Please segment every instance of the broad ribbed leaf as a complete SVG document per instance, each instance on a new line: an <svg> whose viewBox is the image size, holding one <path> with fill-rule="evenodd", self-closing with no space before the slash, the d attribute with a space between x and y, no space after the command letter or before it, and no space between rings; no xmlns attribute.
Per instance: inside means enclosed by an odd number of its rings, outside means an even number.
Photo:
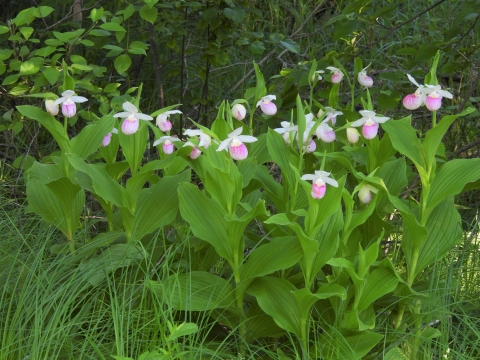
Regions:
<svg viewBox="0 0 480 360"><path fill-rule="evenodd" d="M347 295L345 288L337 284L322 284L319 288L316 293L311 293L308 289L304 288L293 292L299 308L302 319L308 319L311 309L316 302L321 299L327 299L334 296L339 297L343 300L345 300Z"/></svg>
<svg viewBox="0 0 480 360"><path fill-rule="evenodd" d="M140 172L128 179L126 183L126 193L128 197L130 207L134 212L139 196L139 195L145 184L153 173L153 171L140 171Z"/></svg>
<svg viewBox="0 0 480 360"><path fill-rule="evenodd" d="M195 236L211 244L220 256L231 262L233 261L233 250L228 241L227 226L225 219L226 213L216 201L208 197L195 186L191 184L184 183L179 185L178 189L178 193L180 204L180 211L183 218L188 221Z"/></svg>
<svg viewBox="0 0 480 360"><path fill-rule="evenodd" d="M154 231L159 228L168 224L175 219L178 209L179 204L178 200L177 189L179 183L184 183L190 181L190 172L186 171L176 176L162 178L159 182L152 186L141 190L139 195L135 212L136 221L133 235L139 239L145 235Z"/></svg>
<svg viewBox="0 0 480 360"><path fill-rule="evenodd" d="M444 116L438 124L427 132L423 145L425 150L428 169L432 171L436 171L434 167L436 164L435 156L437 152L438 147L442 141L443 137L450 127L451 124L459 117L469 114L476 109L470 107L464 110L460 114L450 115Z"/></svg>
<svg viewBox="0 0 480 360"><path fill-rule="evenodd" d="M296 335L301 339L301 314L295 297L292 292L298 290L290 282L282 278L268 277L263 277L255 280L246 291L255 296L259 305L264 312L272 317L278 326Z"/></svg>
<svg viewBox="0 0 480 360"><path fill-rule="evenodd" d="M37 107L26 105L17 106L18 111L23 115L27 117L35 120L48 130L55 140L63 152L66 153L71 151L71 146L68 138L63 127L58 120L57 120L51 115Z"/></svg>
<svg viewBox="0 0 480 360"><path fill-rule="evenodd" d="M256 104L260 99L266 95L266 88L263 74L260 70L258 65L254 61L253 63L255 71L256 77L255 99L255 100L253 105L256 106Z"/></svg>
<svg viewBox="0 0 480 360"><path fill-rule="evenodd" d="M396 287L399 281L399 280L394 272L387 268L381 267L372 271L366 278L366 283L363 289L361 297L358 303L358 310L361 311L367 309L374 301L387 294L393 291Z"/></svg>
<svg viewBox="0 0 480 360"><path fill-rule="evenodd" d="M136 174L141 164L144 152L145 152L148 135L148 129L146 125L141 122L144 122L140 120L140 125L138 131L135 133L130 135L126 135L121 131L118 132L119 139L120 145L122 148L122 152L129 164L132 174Z"/></svg>
<svg viewBox="0 0 480 360"><path fill-rule="evenodd" d="M257 303L253 303L246 312L246 325L245 323L246 331L246 340L249 341L255 340L262 337L277 337L285 334L285 330L281 329L275 322L272 317L263 312Z"/></svg>
<svg viewBox="0 0 480 360"><path fill-rule="evenodd" d="M467 183L480 179L480 159L476 158L477 159L459 159L450 161L445 164L438 170L432 183L426 209L424 216L428 217L434 209L441 201L450 196L459 194Z"/></svg>
<svg viewBox="0 0 480 360"><path fill-rule="evenodd" d="M282 171L282 176L286 178L290 187L293 187L296 181L295 174L290 165L288 154L288 150L286 146L285 142L281 135L269 128L267 136L267 144L268 150L272 158Z"/></svg>
<svg viewBox="0 0 480 360"><path fill-rule="evenodd" d="M80 157L84 159L94 152L98 150L101 145L102 141L106 134L112 131L115 121L112 115L107 115L98 120L97 123L88 125L84 127L78 135L71 140L72 152L76 154Z"/></svg>
<svg viewBox="0 0 480 360"><path fill-rule="evenodd" d="M206 311L221 308L231 308L236 306L234 291L228 281L219 276L207 272L195 271L184 274L174 274L165 280L160 282L154 281L149 282L151 289L158 294L159 298L166 302L170 308L174 308L178 310L195 311Z"/></svg>
<svg viewBox="0 0 480 360"><path fill-rule="evenodd" d="M360 360L384 337L381 335L370 331L352 332L346 332L341 333L335 329L333 330L327 330L319 336L317 343L321 344L321 354L318 354L317 358L328 359L337 359Z"/></svg>
<svg viewBox="0 0 480 360"><path fill-rule="evenodd" d="M249 255L246 262L241 270L241 279L245 280L270 274L278 270L286 269L296 264L303 255L302 247L298 239L293 237L288 238L274 238L270 243L261 246L252 251Z"/></svg>
<svg viewBox="0 0 480 360"><path fill-rule="evenodd" d="M258 136L257 141L250 144L249 153L249 157L256 158L256 163L260 165L270 161L272 160L267 147L267 134L260 134L262 135Z"/></svg>
<svg viewBox="0 0 480 360"><path fill-rule="evenodd" d="M461 242L462 238L461 218L453 203L453 199L449 198L441 202L433 211L427 222L426 227L428 230L428 235L425 242L421 246L417 265L415 275L422 271L427 266L444 257L450 249Z"/></svg>
<svg viewBox="0 0 480 360"><path fill-rule="evenodd" d="M256 159L251 157L239 162L238 165L238 170L242 176L242 188L245 188L247 186L254 176L257 168Z"/></svg>
<svg viewBox="0 0 480 360"><path fill-rule="evenodd" d="M390 194L394 196L398 196L402 190L404 190L408 183L406 173L406 162L404 158L400 158L393 161L386 162L379 171L378 176L379 178L383 179L384 183ZM377 208L382 211L389 202L388 197L382 196L377 202Z"/></svg>
<svg viewBox="0 0 480 360"><path fill-rule="evenodd" d="M28 171L29 179L32 179L44 184L47 184L51 182L59 179L64 176L62 170L61 166L57 164L42 164L35 161Z"/></svg>
<svg viewBox="0 0 480 360"><path fill-rule="evenodd" d="M264 192L268 195L275 205L278 213L279 212L285 211L284 192L283 188L272 176L269 172L267 168L263 166L258 166L255 175L255 179L259 180L262 184Z"/></svg>
<svg viewBox="0 0 480 360"><path fill-rule="evenodd" d="M417 167L421 167L426 171L427 167L425 151L420 141L417 137L415 130L410 124L411 118L410 116L399 120L391 120L382 124L382 128L389 134L393 147L402 154L406 156L414 162Z"/></svg>
<svg viewBox="0 0 480 360"><path fill-rule="evenodd" d="M106 201L112 202L114 204L119 207L127 207L126 200L126 194L125 189L114 180L110 176L105 169L105 167L101 165L86 164L77 154L68 154L67 157L71 165L76 169L85 173L91 178L92 184L96 194L101 197Z"/></svg>
<svg viewBox="0 0 480 360"><path fill-rule="evenodd" d="M383 358L383 360L408 360L408 357L397 347L388 351Z"/></svg>

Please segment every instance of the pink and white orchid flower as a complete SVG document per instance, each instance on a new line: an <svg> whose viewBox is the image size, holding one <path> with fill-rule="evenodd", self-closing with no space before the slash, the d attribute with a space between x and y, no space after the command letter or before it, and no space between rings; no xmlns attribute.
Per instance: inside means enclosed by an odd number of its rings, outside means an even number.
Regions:
<svg viewBox="0 0 480 360"><path fill-rule="evenodd" d="M113 128L111 132L107 133L104 137L101 145L104 147L108 146L110 144L111 140L112 133L117 134L118 134L118 130L115 128Z"/></svg>
<svg viewBox="0 0 480 360"><path fill-rule="evenodd" d="M122 125L122 131L125 135L129 135L133 134L138 130L139 126L139 120L152 120L154 119L150 116L139 112L135 105L127 101L122 104L122 108L126 111L125 112L121 112L113 115L113 117L119 118L126 117Z"/></svg>
<svg viewBox="0 0 480 360"><path fill-rule="evenodd" d="M331 78L331 82L335 84L340 83L342 80L344 75L342 71L336 67L330 66L326 68L331 71L332 75Z"/></svg>
<svg viewBox="0 0 480 360"><path fill-rule="evenodd" d="M287 145L291 144L291 139L295 136L298 131L298 126L296 125L291 125L291 123L286 121L283 121L279 124L283 127L274 129L277 133L281 134Z"/></svg>
<svg viewBox="0 0 480 360"><path fill-rule="evenodd" d="M197 159L201 154L201 150L193 143L191 141L187 141L183 146L183 147L187 146L192 147L192 151L190 152L189 157L193 160Z"/></svg>
<svg viewBox="0 0 480 360"><path fill-rule="evenodd" d="M336 124L336 119L338 115L343 115L343 112L339 111L336 110L330 107L325 107L325 110L321 109L319 111L317 116L320 118L325 112L326 114L324 121L328 122L329 120L333 126L334 125Z"/></svg>
<svg viewBox="0 0 480 360"><path fill-rule="evenodd" d="M449 99L453 99L453 95L449 92L441 89L441 85L426 85L427 89L424 91L427 95L425 100L425 104L428 110L433 111L440 109L443 96Z"/></svg>
<svg viewBox="0 0 480 360"><path fill-rule="evenodd" d="M363 86L367 88L369 88L373 86L373 79L369 76L368 76L366 71L367 69L371 64L369 64L369 65L360 71L357 78L359 83Z"/></svg>
<svg viewBox="0 0 480 360"><path fill-rule="evenodd" d="M241 104L235 104L231 109L231 114L235 119L240 120L240 121L244 119L246 115L246 107Z"/></svg>
<svg viewBox="0 0 480 360"><path fill-rule="evenodd" d="M277 108L275 104L270 101L275 100L276 100L276 96L274 95L268 95L263 97L257 102L256 107L260 106L261 109L264 114L269 116L273 115L277 112Z"/></svg>
<svg viewBox="0 0 480 360"><path fill-rule="evenodd" d="M408 79L415 85L417 86L417 90L412 94L407 95L403 100L403 104L405 108L410 110L414 110L418 108L423 105L424 105L426 97L426 92L425 94L426 88L422 85L418 84L414 78L409 74L407 74Z"/></svg>
<svg viewBox="0 0 480 360"><path fill-rule="evenodd" d="M317 137L326 143L330 143L334 141L336 139L336 135L332 128L327 124L328 119L324 119L316 129L315 133Z"/></svg>
<svg viewBox="0 0 480 360"><path fill-rule="evenodd" d="M74 96L74 91L67 90L62 93L62 97L55 100L54 105L62 104L62 113L65 117L70 118L76 115L76 103L82 103L88 101L88 99L84 97L78 96Z"/></svg>
<svg viewBox="0 0 480 360"><path fill-rule="evenodd" d="M315 171L315 174L306 174L301 177L302 180L312 180L312 187L311 196L315 199L320 199L324 197L326 190L326 184L336 187L338 187L338 182L330 177L330 173L323 171Z"/></svg>
<svg viewBox="0 0 480 360"><path fill-rule="evenodd" d="M162 148L164 152L164 153L168 155L173 153L174 149L174 142L181 142L181 140L175 137L169 136L163 136L157 140L153 143L153 146L156 146L162 144Z"/></svg>
<svg viewBox="0 0 480 360"><path fill-rule="evenodd" d="M203 146L205 150L206 149L211 145L212 140L210 136L202 131L203 130L195 129L188 129L186 130L185 130L184 134L190 137L198 136L200 140L198 146Z"/></svg>
<svg viewBox="0 0 480 360"><path fill-rule="evenodd" d="M363 110L359 111L362 116L362 118L351 123L350 126L354 127L358 127L363 125L362 132L363 136L367 139L372 139L378 134L379 123L383 123L390 119L389 117L378 117L375 112L367 110Z"/></svg>
<svg viewBox="0 0 480 360"><path fill-rule="evenodd" d="M218 147L217 151L228 150L231 156L235 160L244 160L248 155L248 150L245 145L244 142L248 143L257 141L258 139L252 136L246 135L239 135L243 132L243 127L239 127L229 134L227 139L223 140Z"/></svg>
<svg viewBox="0 0 480 360"><path fill-rule="evenodd" d="M178 110L172 110L164 112L158 115L156 119L156 124L159 128L161 131L166 132L170 131L172 127L172 124L169 119L169 115L174 114L182 114L182 112Z"/></svg>

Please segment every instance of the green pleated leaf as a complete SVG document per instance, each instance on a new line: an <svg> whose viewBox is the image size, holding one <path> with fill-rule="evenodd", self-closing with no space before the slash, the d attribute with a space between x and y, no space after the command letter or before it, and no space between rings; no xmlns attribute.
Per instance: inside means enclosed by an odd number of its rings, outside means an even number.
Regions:
<svg viewBox="0 0 480 360"><path fill-rule="evenodd" d="M355 332L345 331L341 333L337 329L332 330L328 330L320 335L317 341L320 345L320 354L318 354L317 358L328 359L338 359L359 360L369 353L369 352L383 337L382 335L368 331L363 331Z"/></svg>
<svg viewBox="0 0 480 360"><path fill-rule="evenodd" d="M385 360L408 360L408 357L397 347L388 351L383 358Z"/></svg>
<svg viewBox="0 0 480 360"><path fill-rule="evenodd" d="M135 133L130 135L126 135L121 131L118 132L119 139L120 145L122 148L122 152L129 164L132 174L136 174L141 164L146 147L148 135L148 130L147 126L140 119L140 125L139 130Z"/></svg>
<svg viewBox="0 0 480 360"><path fill-rule="evenodd" d="M260 70L258 65L254 61L253 63L255 71L256 79L255 98L253 106L256 106L257 102L263 97L267 95L266 90L266 88L263 74Z"/></svg>
<svg viewBox="0 0 480 360"><path fill-rule="evenodd" d="M111 132L115 121L112 115L108 115L101 118L97 123L88 125L84 127L78 135L71 140L72 152L76 154L80 157L85 159L86 158L100 147L103 139L107 133Z"/></svg>
<svg viewBox="0 0 480 360"><path fill-rule="evenodd" d="M68 138L63 127L58 120L57 120L51 115L37 107L26 105L17 106L18 111L23 115L38 122L49 131L63 152L71 152L71 146Z"/></svg>
<svg viewBox="0 0 480 360"><path fill-rule="evenodd" d="M464 110L460 114L450 115L444 116L438 124L427 132L423 144L425 150L427 163L429 170L434 172L436 163L435 156L437 152L439 146L445 134L448 130L453 122L459 117L469 114L476 109L470 107Z"/></svg>
<svg viewBox="0 0 480 360"><path fill-rule="evenodd" d="M421 246L416 269L415 275L422 271L427 266L444 257L450 249L461 242L462 238L461 218L458 212L455 208L452 198L448 198L441 202L433 211L426 224L428 231L428 235L425 241Z"/></svg>
<svg viewBox="0 0 480 360"><path fill-rule="evenodd" d="M253 303L248 309L245 314L246 318L245 329L246 327L246 340L250 341L258 339L262 337L277 337L285 334L285 330L281 329L275 322L272 317L263 312L257 303Z"/></svg>
<svg viewBox="0 0 480 360"><path fill-rule="evenodd" d="M186 171L176 176L163 178L156 184L140 191L135 212L136 221L133 234L138 239L151 232L172 222L175 218L177 214L179 204L177 193L178 184L190 181L190 172Z"/></svg>
<svg viewBox="0 0 480 360"><path fill-rule="evenodd" d="M42 217L42 219L54 225L66 235L68 239L72 239L78 225L79 220L85 201L85 194L78 185L72 184L68 178L63 177L46 184L44 184L32 179L27 182L27 195L29 203L29 208Z"/></svg>
<svg viewBox="0 0 480 360"><path fill-rule="evenodd" d="M387 162L382 166L378 174L378 178L382 178L389 193L394 196L398 196L401 191L405 189L408 183L406 172L406 162L404 158L400 158L395 160ZM382 196L377 202L377 209L382 210L388 205L389 201L387 196Z"/></svg>
<svg viewBox="0 0 480 360"><path fill-rule="evenodd" d="M174 308L178 310L195 311L206 311L221 308L232 308L236 306L234 291L228 281L219 276L207 272L193 271L186 274L176 274L171 276L162 282L150 281L149 286L160 298L165 300L170 308Z"/></svg>
<svg viewBox="0 0 480 360"><path fill-rule="evenodd" d="M198 332L199 329L197 324L193 323L182 323L178 325L174 325L170 331L170 334L167 339L168 342L173 341L179 338L180 337L190 335Z"/></svg>
<svg viewBox="0 0 480 360"><path fill-rule="evenodd" d="M288 150L284 140L280 134L269 128L267 135L267 144L268 150L274 162L279 166L282 171L282 175L288 182L288 187L293 187L296 181L295 174L290 165L288 154ZM284 186L286 185L284 182Z"/></svg>
<svg viewBox="0 0 480 360"><path fill-rule="evenodd" d="M128 199L128 203L130 204L130 208L134 211L141 191L148 180L149 180L153 173L153 171L140 171L139 173L133 176L127 180L126 185L126 192ZM175 190L176 192L176 187Z"/></svg>
<svg viewBox="0 0 480 360"><path fill-rule="evenodd" d="M281 212L285 211L284 190L281 184L276 181L269 172L267 168L263 166L258 166L255 175L255 179L261 182L264 191L273 202L276 206L277 212Z"/></svg>
<svg viewBox="0 0 480 360"><path fill-rule="evenodd" d="M61 166L57 164L42 164L35 161L28 171L29 179L32 179L44 184L47 184L51 182L59 179L64 176Z"/></svg>
<svg viewBox="0 0 480 360"><path fill-rule="evenodd" d="M411 116L398 120L391 120L382 124L382 128L389 134L393 147L403 155L404 155L414 162L418 170L421 168L425 171L427 170L427 164L425 151L420 141L417 137L415 129L411 125Z"/></svg>
<svg viewBox="0 0 480 360"><path fill-rule="evenodd" d="M223 207L224 210L231 214L232 214L242 195L242 177L239 172L237 167L233 165L233 160L230 169L225 171L215 166L214 164L206 169L205 179L204 184L205 188L214 200ZM217 154L221 156L225 154Z"/></svg>
<svg viewBox="0 0 480 360"><path fill-rule="evenodd" d="M238 162L238 170L242 176L242 188L245 188L247 186L254 176L257 169L256 159L251 157L248 158L242 161Z"/></svg>
<svg viewBox="0 0 480 360"><path fill-rule="evenodd" d="M257 141L250 144L249 153L249 157L257 158L256 159L256 163L260 165L261 164L263 164L272 160L267 147L267 134L262 134L256 139L258 139Z"/></svg>
<svg viewBox="0 0 480 360"><path fill-rule="evenodd" d="M266 277L255 279L248 289L247 292L255 296L260 307L264 312L272 317L278 326L296 335L301 339L301 314L295 297L292 292L298 290L290 282L282 278Z"/></svg>
<svg viewBox="0 0 480 360"><path fill-rule="evenodd" d="M480 159L476 158L477 159L459 159L450 161L443 165L437 172L432 182L424 216L428 217L434 209L441 201L449 196L456 195L460 193L467 183L480 179Z"/></svg>
<svg viewBox="0 0 480 360"><path fill-rule="evenodd" d="M387 268L382 267L374 270L366 277L366 283L363 289L361 297L358 303L358 310L361 311L367 309L374 301L387 294L393 291L396 287L399 281L399 280L394 272Z"/></svg>
<svg viewBox="0 0 480 360"><path fill-rule="evenodd" d="M211 244L220 256L226 259L230 262L233 261L233 250L228 241L227 225L224 219L227 214L216 201L208 197L195 186L191 184L183 183L178 186L178 195L180 203L180 211L183 218L188 221L195 236Z"/></svg>
<svg viewBox="0 0 480 360"><path fill-rule="evenodd" d="M77 170L81 171L89 176L92 182L93 188L96 194L105 200L111 202L119 207L127 207L127 202L125 189L114 180L111 177L103 165L86 164L77 154L67 154L68 162Z"/></svg>
<svg viewBox="0 0 480 360"><path fill-rule="evenodd" d="M241 279L245 280L270 274L276 271L289 268L297 263L303 255L303 253L301 245L297 238L290 237L292 238L274 238L270 243L261 246L252 251L249 255L246 262L241 269Z"/></svg>

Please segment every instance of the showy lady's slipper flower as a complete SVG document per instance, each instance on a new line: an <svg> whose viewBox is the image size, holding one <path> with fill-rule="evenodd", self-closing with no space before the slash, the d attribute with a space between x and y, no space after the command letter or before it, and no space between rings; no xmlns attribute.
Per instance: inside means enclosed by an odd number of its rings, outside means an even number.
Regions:
<svg viewBox="0 0 480 360"><path fill-rule="evenodd" d="M45 100L45 106L47 111L50 115L55 116L57 115L59 111L59 107L57 103L56 105L54 100Z"/></svg>
<svg viewBox="0 0 480 360"><path fill-rule="evenodd" d="M174 149L174 145L173 142L177 142L182 141L178 139L178 138L170 136L163 136L157 140L153 143L153 146L156 146L162 144L162 148L164 152L164 153L168 155L173 153Z"/></svg>
<svg viewBox="0 0 480 360"><path fill-rule="evenodd" d="M277 108L275 104L270 101L275 100L276 100L276 96L274 95L268 95L266 96L265 96L257 102L256 107L260 106L261 109L263 113L270 116L275 114L277 112Z"/></svg>
<svg viewBox="0 0 480 360"><path fill-rule="evenodd" d="M440 85L428 85L426 84L427 89L426 88L425 93L429 95L427 95L425 100L425 104L428 110L432 111L436 111L437 110L441 107L442 97L445 97L452 100L453 96L450 92L441 89Z"/></svg>
<svg viewBox="0 0 480 360"><path fill-rule="evenodd" d="M360 135L360 134L357 129L350 127L346 129L347 134L347 138L350 143L353 144L357 143L359 139Z"/></svg>
<svg viewBox="0 0 480 360"><path fill-rule="evenodd" d="M372 139L378 134L379 123L383 123L390 119L389 117L377 117L375 112L367 110L361 110L360 113L362 116L362 118L351 123L350 126L354 127L358 127L363 125L362 132L363 136L367 139Z"/></svg>
<svg viewBox="0 0 480 360"><path fill-rule="evenodd" d="M342 71L336 67L330 66L326 68L329 70L331 70L332 74L331 78L331 82L335 84L340 83L342 80L344 75Z"/></svg>
<svg viewBox="0 0 480 360"><path fill-rule="evenodd" d="M315 80L319 81L323 79L321 75L320 74L326 73L322 70L318 70L316 71L315 71L312 77L311 81L314 82Z"/></svg>
<svg viewBox="0 0 480 360"><path fill-rule="evenodd" d="M425 94L426 88L422 85L418 84L414 78L409 74L407 74L408 79L415 85L417 86L417 90L412 94L407 95L403 100L403 104L406 109L410 110L414 110L418 108L424 104L425 102L426 96L426 92Z"/></svg>
<svg viewBox="0 0 480 360"><path fill-rule="evenodd" d="M126 112L122 112L112 115L117 118L122 117L126 117L122 125L122 131L125 135L129 135L134 134L138 130L139 126L139 120L154 120L151 116L141 113L139 111L136 106L129 102L123 102L122 107Z"/></svg>
<svg viewBox="0 0 480 360"><path fill-rule="evenodd" d="M187 141L183 146L183 147L188 146L192 147L192 151L190 152L189 157L193 160L197 159L201 154L201 150L193 143L191 141Z"/></svg>
<svg viewBox="0 0 480 360"><path fill-rule="evenodd" d="M200 140L198 146L203 146L205 150L206 149L211 145L212 140L210 136L202 131L203 130L195 129L189 129L185 130L184 134L190 137L197 136L198 136Z"/></svg>
<svg viewBox="0 0 480 360"><path fill-rule="evenodd" d="M181 114L182 112L178 110L170 110L172 111L167 111L158 115L156 119L156 124L159 128L161 131L166 132L170 131L172 127L172 124L169 119L169 115L174 114Z"/></svg>
<svg viewBox="0 0 480 360"><path fill-rule="evenodd" d="M367 75L366 71L370 64L369 65L360 71L357 78L359 83L363 86L367 88L369 88L373 86L373 79L369 76Z"/></svg>
<svg viewBox="0 0 480 360"><path fill-rule="evenodd" d="M371 201L373 196L372 193L378 193L378 189L370 185L367 184L362 186L358 193L359 200L364 204L369 204Z"/></svg>
<svg viewBox="0 0 480 360"><path fill-rule="evenodd" d="M76 115L76 103L82 103L88 101L88 99L84 97L78 96L74 96L74 91L67 90L62 93L62 97L55 100L54 103L55 105L62 104L62 113L65 117L70 118Z"/></svg>
<svg viewBox="0 0 480 360"><path fill-rule="evenodd" d="M218 151L226 150L228 149L231 156L234 160L243 160L247 157L248 153L248 149L246 147L243 142L253 142L257 141L257 138L247 135L239 135L243 132L243 127L239 127L229 134L227 139L221 142L217 150Z"/></svg>
<svg viewBox="0 0 480 360"><path fill-rule="evenodd" d="M231 109L231 113L234 118L238 120L242 120L245 118L246 114L246 108L241 104L235 104Z"/></svg>
<svg viewBox="0 0 480 360"><path fill-rule="evenodd" d="M337 181L329 177L331 173L323 171L315 171L315 174L306 174L301 177L302 180L312 180L312 189L311 194L314 199L320 199L324 197L326 190L326 184L336 187L338 187Z"/></svg>
<svg viewBox="0 0 480 360"><path fill-rule="evenodd" d="M327 120L325 118L316 129L316 133L315 133L318 138L327 143L331 143L332 142L336 139L336 135L332 128L327 124Z"/></svg>
<svg viewBox="0 0 480 360"><path fill-rule="evenodd" d="M306 146L304 146L305 152L308 153L313 153L316 149L316 144L314 140L312 139L310 139L309 144Z"/></svg>
<svg viewBox="0 0 480 360"><path fill-rule="evenodd" d="M325 107L325 110L321 109L319 111L317 115L320 118L326 111L326 115L324 121L328 122L329 120L333 126L334 125L336 124L336 119L338 115L343 115L343 112L339 111L337 111L334 109L330 107Z"/></svg>
<svg viewBox="0 0 480 360"><path fill-rule="evenodd" d="M280 134L281 134L287 145L291 144L291 137L292 139L294 137L298 130L298 126L296 125L291 125L291 123L286 121L283 121L279 124L281 124L282 128L277 128L273 130ZM291 136L293 133L292 137Z"/></svg>
<svg viewBox="0 0 480 360"><path fill-rule="evenodd" d="M112 133L118 134L118 130L115 128L113 128L111 132L107 133L102 141L102 144L100 144L104 147L108 146L110 144L111 140Z"/></svg>

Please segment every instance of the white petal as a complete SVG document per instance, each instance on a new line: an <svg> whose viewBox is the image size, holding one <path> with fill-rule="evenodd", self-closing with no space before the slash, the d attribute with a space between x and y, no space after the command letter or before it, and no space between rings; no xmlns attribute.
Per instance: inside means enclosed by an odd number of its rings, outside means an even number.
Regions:
<svg viewBox="0 0 480 360"><path fill-rule="evenodd" d="M116 114L115 114L112 116L116 118L120 117L122 118L130 116L133 113L127 112L121 112Z"/></svg>
<svg viewBox="0 0 480 360"><path fill-rule="evenodd" d="M252 136L246 135L241 135L237 137L240 141L249 143L257 141L258 139Z"/></svg>
<svg viewBox="0 0 480 360"><path fill-rule="evenodd" d="M273 130L280 134L283 134L288 131L287 130L286 128L277 128Z"/></svg>
<svg viewBox="0 0 480 360"><path fill-rule="evenodd" d="M235 129L235 130L227 136L230 138L237 137L242 133L243 129L243 127L238 127L240 128Z"/></svg>
<svg viewBox="0 0 480 360"><path fill-rule="evenodd" d="M416 81L410 74L406 74L408 78L412 83L418 87L421 87L421 85L419 85Z"/></svg>
<svg viewBox="0 0 480 360"><path fill-rule="evenodd" d="M372 119L376 122L379 123L383 123L390 119L389 117L378 117L374 116Z"/></svg>
<svg viewBox="0 0 480 360"><path fill-rule="evenodd" d="M115 134L118 134L118 130L115 128L113 128L111 132Z"/></svg>
<svg viewBox="0 0 480 360"><path fill-rule="evenodd" d="M136 118L142 120L152 120L154 119L150 116L142 113L139 113L135 114Z"/></svg>
<svg viewBox="0 0 480 360"><path fill-rule="evenodd" d="M62 97L67 97L67 98L72 96L74 95L74 91L70 90L67 90L62 93Z"/></svg>
<svg viewBox="0 0 480 360"><path fill-rule="evenodd" d="M182 112L178 110L169 110L171 111L167 111L161 114L162 115L177 114L182 114Z"/></svg>
<svg viewBox="0 0 480 360"><path fill-rule="evenodd" d="M365 123L367 119L366 118L362 118L360 119L355 121L351 123L350 124L351 127L357 127L361 126Z"/></svg>
<svg viewBox="0 0 480 360"><path fill-rule="evenodd" d="M313 174L306 174L301 177L302 180L313 180L313 181L317 179L319 177Z"/></svg>
<svg viewBox="0 0 480 360"><path fill-rule="evenodd" d="M370 63L369 65L364 68L363 68L361 72L365 72L365 70L372 64Z"/></svg>
<svg viewBox="0 0 480 360"><path fill-rule="evenodd" d="M194 136L198 136L202 134L203 133L202 130L194 129L186 129L184 133L185 135L193 137Z"/></svg>
<svg viewBox="0 0 480 360"><path fill-rule="evenodd" d="M269 101L276 100L276 96L274 95L267 95L263 97L262 100L267 100Z"/></svg>
<svg viewBox="0 0 480 360"><path fill-rule="evenodd" d="M84 97L78 96L71 96L70 98L76 103L82 103L88 101L88 99Z"/></svg>
<svg viewBox="0 0 480 360"><path fill-rule="evenodd" d="M285 128L290 127L291 124L289 123L291 122L283 121L282 120L281 125L284 129Z"/></svg>
<svg viewBox="0 0 480 360"><path fill-rule="evenodd" d="M307 114L305 115L306 121L307 123L312 122L313 118L314 118L314 114L312 113Z"/></svg>
<svg viewBox="0 0 480 360"><path fill-rule="evenodd" d="M228 138L221 142L217 150L218 151L226 150L230 144L233 139L229 137L230 138Z"/></svg>
<svg viewBox="0 0 480 360"><path fill-rule="evenodd" d="M139 111L138 110L135 105L127 101L128 102L123 103L122 106L124 110L130 113L135 114Z"/></svg>
<svg viewBox="0 0 480 360"><path fill-rule="evenodd" d="M156 140L153 144L153 146L157 146L157 145L161 144L161 140L160 142L161 139Z"/></svg>
<svg viewBox="0 0 480 360"><path fill-rule="evenodd" d="M58 105L66 101L68 97L63 97L56 99L54 102L55 105Z"/></svg>
<svg viewBox="0 0 480 360"><path fill-rule="evenodd" d="M315 171L315 175L318 177L327 177L332 173L323 171L319 170L321 171Z"/></svg>
<svg viewBox="0 0 480 360"><path fill-rule="evenodd" d="M338 187L338 182L335 180L329 177L322 177L322 180L326 183L332 185L330 186Z"/></svg>
<svg viewBox="0 0 480 360"><path fill-rule="evenodd" d="M438 92L441 96L446 98L451 99L453 98L453 96L450 92L443 90L438 90Z"/></svg>
<svg viewBox="0 0 480 360"><path fill-rule="evenodd" d="M315 71L316 74L320 74L325 73L323 70L319 70Z"/></svg>
<svg viewBox="0 0 480 360"><path fill-rule="evenodd" d="M375 112L367 110L362 110L358 112L364 117L373 117L377 114Z"/></svg>
<svg viewBox="0 0 480 360"><path fill-rule="evenodd" d="M327 132L328 131L333 131L333 127L332 129L326 122L328 120L325 120L318 126L321 127L323 131Z"/></svg>
<svg viewBox="0 0 480 360"><path fill-rule="evenodd" d="M182 146L184 147L188 146L191 147L195 147L196 145L190 141L186 141L184 145Z"/></svg>
<svg viewBox="0 0 480 360"><path fill-rule="evenodd" d="M257 102L256 107L260 106L263 100L264 99L261 99Z"/></svg>
<svg viewBox="0 0 480 360"><path fill-rule="evenodd" d="M337 71L341 71L337 68L332 66L328 66L330 67L325 68L334 72Z"/></svg>

